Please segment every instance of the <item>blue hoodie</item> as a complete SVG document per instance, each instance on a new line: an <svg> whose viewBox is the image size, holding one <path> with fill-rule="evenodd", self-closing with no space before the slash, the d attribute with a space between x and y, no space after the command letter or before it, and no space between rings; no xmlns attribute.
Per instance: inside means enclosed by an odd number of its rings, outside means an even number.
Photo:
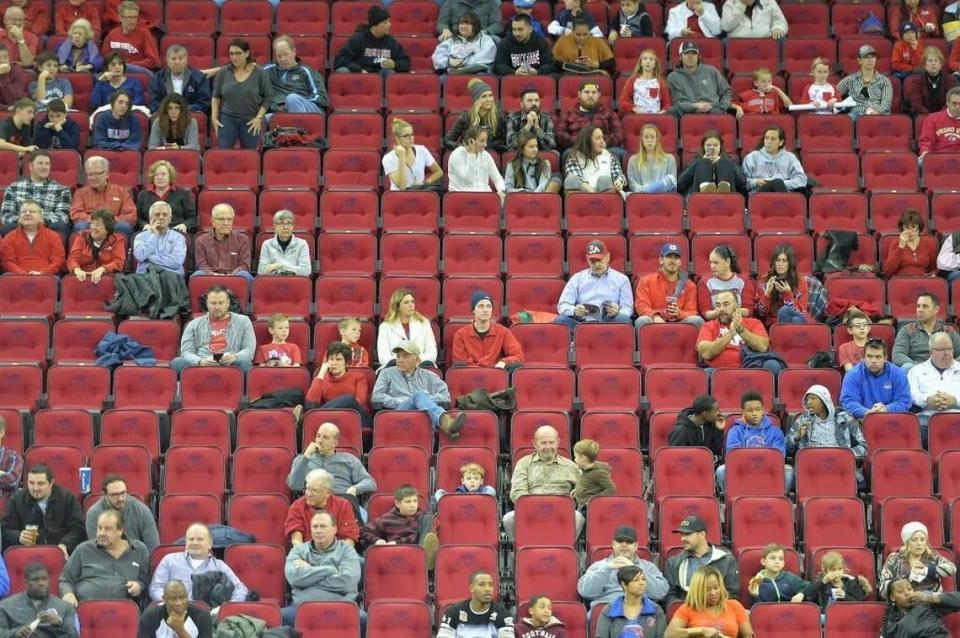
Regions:
<svg viewBox="0 0 960 638"><path fill-rule="evenodd" d="M851 369L844 377L841 390L840 403L842 408L858 419L863 419L867 410L878 402L884 404L889 413L903 413L910 412L912 401L907 376L903 370L887 361L881 374L873 374L866 368L866 362L862 361Z"/></svg>
<svg viewBox="0 0 960 638"><path fill-rule="evenodd" d="M737 419L727 435L725 451L729 453L732 449L743 448L776 448L786 457L786 442L784 434L780 427L772 423L768 416L764 415L759 425L755 427L748 424L742 419Z"/></svg>

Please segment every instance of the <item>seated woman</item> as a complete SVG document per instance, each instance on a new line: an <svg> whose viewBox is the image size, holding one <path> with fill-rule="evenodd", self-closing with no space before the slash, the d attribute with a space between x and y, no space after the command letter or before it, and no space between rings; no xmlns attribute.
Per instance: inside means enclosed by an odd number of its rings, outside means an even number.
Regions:
<svg viewBox="0 0 960 638"><path fill-rule="evenodd" d="M644 49L641 53L633 73L624 84L619 99L621 119L627 113L644 114L664 114L672 105L669 89L663 75L659 59L655 51L651 49Z"/></svg>
<svg viewBox="0 0 960 638"><path fill-rule="evenodd" d="M747 155L743 162L743 169L750 192L773 192L804 191L807 185L807 178L797 157L791 152L784 150L785 140L785 130L779 126L770 126L764 132L763 137L756 149Z"/></svg>
<svg viewBox="0 0 960 638"><path fill-rule="evenodd" d="M177 175L176 170L168 160L159 160L150 165L143 189L138 193L136 203L139 222L141 228L149 222L149 209L156 201L163 200L170 205L172 213L170 224L171 228L181 233L194 232L197 227L197 214L194 194L188 189L177 187L176 183Z"/></svg>
<svg viewBox="0 0 960 638"><path fill-rule="evenodd" d="M796 256L792 247L788 244L781 244L775 247L771 255L768 273L759 286L755 307L757 315L768 327L777 322L803 323L810 320L807 312L808 296L806 279L798 273Z"/></svg>
<svg viewBox="0 0 960 638"><path fill-rule="evenodd" d="M705 193L728 193L733 191L747 194L747 183L742 171L736 163L725 155L723 138L718 131L712 130L705 133L701 141L701 155L688 164L678 179L677 191L685 195L698 192Z"/></svg>
<svg viewBox="0 0 960 638"><path fill-rule="evenodd" d="M616 59L605 38L601 37L594 37L591 33L591 27L585 19L575 17L572 23L572 31L561 36L557 39L552 51L555 63L570 71L577 73L591 73L598 72L613 76L616 72Z"/></svg>
<svg viewBox="0 0 960 638"><path fill-rule="evenodd" d="M420 349L420 367L434 367L437 356L437 348L436 339L429 320L416 309L415 297L410 289L398 288L391 295L386 314L378 329L377 351L379 361L382 367L396 365L396 356L392 350L405 339L416 343Z"/></svg>
<svg viewBox="0 0 960 638"><path fill-rule="evenodd" d="M635 635L647 638L664 638L666 626L665 614L662 609L646 596L646 580L642 569L634 564L618 568L616 574L617 580L624 593L604 608L598 623L595 638L618 638Z"/></svg>
<svg viewBox="0 0 960 638"><path fill-rule="evenodd" d="M715 567L705 566L697 570L693 575L685 602L675 613L664 634L665 638L685 638L692 635L697 635L709 638L753 638L755 634L746 611L739 602L730 598L720 573Z"/></svg>
<svg viewBox="0 0 960 638"><path fill-rule="evenodd" d="M287 275L310 276L312 268L308 246L305 240L293 235L294 225L294 216L292 211L284 209L276 212L273 217L275 236L265 241L262 246L259 258L257 275Z"/></svg>
<svg viewBox="0 0 960 638"><path fill-rule="evenodd" d="M438 73L459 74L481 74L490 73L496 55L497 43L491 36L483 32L481 23L477 14L472 11L467 11L460 17L457 33L439 43L432 56L434 68Z"/></svg>
<svg viewBox="0 0 960 638"><path fill-rule="evenodd" d="M637 154L630 157L628 163L627 174L630 192L657 193L672 192L676 190L677 182L677 169L676 160L673 155L663 150L661 133L655 124L647 123L641 128L640 139L640 147Z"/></svg>
<svg viewBox="0 0 960 638"><path fill-rule="evenodd" d="M904 544L887 557L880 572L878 590L881 596L886 596L892 580L908 579L916 591L939 592L943 590L943 578L953 577L956 572L956 565L930 546L927 527L923 523L912 521L904 525L901 530L901 539Z"/></svg>
<svg viewBox="0 0 960 638"><path fill-rule="evenodd" d="M944 109L946 105L946 93L958 84L957 78L954 74L944 71L944 55L937 46L927 46L923 52L923 65L905 79L903 90L904 111L911 114L924 114L935 113Z"/></svg>
<svg viewBox="0 0 960 638"><path fill-rule="evenodd" d="M426 190L440 187L443 171L426 146L414 144L414 131L412 125L401 119L395 118L391 127L395 142L395 147L382 158L383 171L389 180L391 190Z"/></svg>
<svg viewBox="0 0 960 638"><path fill-rule="evenodd" d="M924 276L932 276L937 274L937 263L938 247L936 238L931 234L921 234L925 227L924 219L916 210L908 209L902 213L898 222L899 236L897 241L887 244L886 251L882 257L883 273L887 276L901 275Z"/></svg>
<svg viewBox="0 0 960 638"><path fill-rule="evenodd" d="M120 54L116 53L106 56L104 66L106 70L97 77L90 98L90 111L94 110L109 103L113 94L118 90L122 89L128 91L132 97L130 106L145 106L143 90L139 81L126 75L126 62Z"/></svg>
<svg viewBox="0 0 960 638"><path fill-rule="evenodd" d="M152 125L148 142L148 148L185 149L200 150L197 122L191 117L187 102L180 94L170 93L161 102L155 119Z"/></svg>
<svg viewBox="0 0 960 638"><path fill-rule="evenodd" d="M891 82L886 76L876 71L877 54L873 46L864 43L858 51L858 62L860 70L841 79L837 85L837 89L841 96L853 98L856 104L850 112L851 117L855 119L862 115L884 114L888 116L891 112L893 93Z"/></svg>
<svg viewBox="0 0 960 638"><path fill-rule="evenodd" d="M541 192L560 193L560 175L552 173L550 162L541 156L539 148L539 142L536 134L532 132L520 132L517 137L517 153L504 169L505 192L509 193L514 192Z"/></svg>
<svg viewBox="0 0 960 638"><path fill-rule="evenodd" d="M57 51L61 71L81 73L99 72L103 64L103 59L99 52L95 39L95 35L92 26L88 20L81 18L74 21L69 27L69 37L58 46Z"/></svg>
<svg viewBox="0 0 960 638"><path fill-rule="evenodd" d="M448 169L449 173L448 190L452 192L490 192L491 185L502 201L505 197L504 181L491 155L486 151L487 141L487 131L481 127L470 127L465 134L463 144L454 150L448 158Z"/></svg>
<svg viewBox="0 0 960 638"><path fill-rule="evenodd" d="M473 78L468 82L467 87L471 95L472 103L471 107L460 115L444 138L444 144L447 149L458 149L465 141L467 132L473 128L483 128L487 135L487 142L485 146L499 152L506 149L506 115L497 105L493 92L489 85L479 78Z"/></svg>
<svg viewBox="0 0 960 638"><path fill-rule="evenodd" d="M715 295L724 290L732 290L737 293L744 316L753 316L755 303L755 283L751 277L741 275L736 253L728 244L719 244L709 254L710 276L701 276L697 284L698 296L698 305L704 318L710 320L716 318L718 313L715 309Z"/></svg>
<svg viewBox="0 0 960 638"><path fill-rule="evenodd" d="M568 192L623 192L628 182L623 174L619 159L607 149L604 133L601 128L588 126L580 130L566 159L564 167L565 172L564 189Z"/></svg>
<svg viewBox="0 0 960 638"><path fill-rule="evenodd" d="M125 234L116 232L115 220L111 211L100 209L91 213L89 229L77 232L74 236L66 262L68 271L82 282L89 278L92 283L97 284L103 276L123 271L126 259L127 244Z"/></svg>

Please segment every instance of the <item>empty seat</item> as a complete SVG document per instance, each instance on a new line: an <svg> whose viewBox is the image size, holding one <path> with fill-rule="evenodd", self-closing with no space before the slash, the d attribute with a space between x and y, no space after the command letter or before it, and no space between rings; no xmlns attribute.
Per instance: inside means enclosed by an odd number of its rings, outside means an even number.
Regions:
<svg viewBox="0 0 960 638"><path fill-rule="evenodd" d="M48 406L54 408L78 408L99 411L107 397L110 387L110 373L108 369L103 367L87 365L54 365L47 372L47 382Z"/></svg>
<svg viewBox="0 0 960 638"><path fill-rule="evenodd" d="M392 492L401 485L406 484L412 485L418 489L420 494L428 493L429 471L428 453L421 448L400 446L391 446L371 449L367 464L370 473L376 480L379 492Z"/></svg>
<svg viewBox="0 0 960 638"><path fill-rule="evenodd" d="M751 195L748 202L750 223L751 230L755 233L767 231L779 233L786 232L805 233L805 223L807 211L807 201L802 193L774 193L756 192Z"/></svg>
<svg viewBox="0 0 960 638"><path fill-rule="evenodd" d="M640 430L639 421L636 414L631 411L587 411L582 415L580 437L596 440L604 451L608 446L615 447L624 447L639 449L640 445Z"/></svg>
<svg viewBox="0 0 960 638"><path fill-rule="evenodd" d="M332 110L363 110L380 111L383 92L383 78L378 74L354 73L335 73L330 76L328 83L328 92Z"/></svg>
<svg viewBox="0 0 960 638"><path fill-rule="evenodd" d="M862 160L862 172L865 188L871 191L913 191L917 189L918 168L915 154L911 152L879 151L866 153Z"/></svg>
<svg viewBox="0 0 960 638"><path fill-rule="evenodd" d="M528 193L517 192L509 194L506 198L504 206L504 215L506 227L510 232L531 232L558 233L560 229L561 213L563 206L560 195L551 193Z"/></svg>
<svg viewBox="0 0 960 638"><path fill-rule="evenodd" d="M576 588L578 573L578 561L576 553L572 547L527 546L520 549L516 554L515 578L517 590L516 594L519 600L527 600L534 594L545 595L551 599L568 601L577 600Z"/></svg>
<svg viewBox="0 0 960 638"><path fill-rule="evenodd" d="M928 496L932 494L931 460L926 451L912 449L886 449L878 451L872 455L871 470L871 480L874 502L881 502L886 498L894 496Z"/></svg>
<svg viewBox="0 0 960 638"><path fill-rule="evenodd" d="M251 590L257 591L262 601L283 602L284 596L285 580L284 576L285 552L283 546L260 543L232 544L226 548L224 559L243 583Z"/></svg>
<svg viewBox="0 0 960 638"><path fill-rule="evenodd" d="M306 635L322 635L327 633L346 638L360 638L360 613L356 603L348 601L325 601L323 602L305 602L299 605L296 610L295 626Z"/></svg>
<svg viewBox="0 0 960 638"><path fill-rule="evenodd" d="M864 195L857 193L824 193L813 195L810 200L810 219L814 233L821 234L829 230L844 230L862 233L867 232L867 200Z"/></svg>
<svg viewBox="0 0 960 638"><path fill-rule="evenodd" d="M731 532L733 549L734 553L746 547L759 547L774 542L790 547L794 545L794 522L792 506L787 497L755 496L743 496L732 501L732 513L728 522Z"/></svg>
<svg viewBox="0 0 960 638"><path fill-rule="evenodd" d="M82 624L86 633L105 638L126 638L136 634L140 619L140 612L136 603L129 600L83 600L77 610L78 621Z"/></svg>
<svg viewBox="0 0 960 638"><path fill-rule="evenodd" d="M248 375L247 393L252 402L269 392L276 390L277 388L298 389L306 392L310 385L310 375L305 367L258 367L252 368Z"/></svg>
<svg viewBox="0 0 960 638"><path fill-rule="evenodd" d="M211 446L173 446L166 452L165 463L165 479L164 490L166 494L191 493L210 493L222 499L226 486L226 474L224 454L219 448Z"/></svg>
<svg viewBox="0 0 960 638"><path fill-rule="evenodd" d="M645 396L649 409L657 411L668 410L682 410L688 406L692 397L702 394L707 393L707 378L705 373L702 369L690 367L689 368L664 365L651 368L645 373L644 384Z"/></svg>
<svg viewBox="0 0 960 638"><path fill-rule="evenodd" d="M6 273L0 277L0 298L5 299L0 315L7 317L21 317L26 316L53 317L58 295L58 278L54 276L46 276Z"/></svg>
<svg viewBox="0 0 960 638"><path fill-rule="evenodd" d="M104 306L112 300L114 293L113 276L103 276L98 284L94 284L88 279L82 282L73 277L64 277L62 282L61 299L61 314L66 317L81 315L86 317L107 316L111 313L104 311Z"/></svg>
<svg viewBox="0 0 960 638"><path fill-rule="evenodd" d="M327 137L332 147L345 149L354 148L362 149L382 148L384 139L383 120L379 113L358 113L341 111L333 114L327 119ZM264 158L266 171L266 162L269 151Z"/></svg>
<svg viewBox="0 0 960 638"><path fill-rule="evenodd" d="M615 447L603 446L598 459L609 465L612 471L612 475L616 477L616 494L626 496L643 496L645 492L643 458L639 450L623 447Z"/></svg>
<svg viewBox="0 0 960 638"><path fill-rule="evenodd" d="M442 269L446 275L456 275L499 276L501 270L502 246L501 240L496 234L478 233L461 233L446 233L443 242L443 254Z"/></svg>
<svg viewBox="0 0 960 638"><path fill-rule="evenodd" d="M804 170L808 177L813 178L818 185L815 190L826 190L855 191L860 188L860 168L857 155L850 151L821 151L815 152L804 152L802 160ZM836 116L841 117L849 124L850 120L846 115ZM820 120L822 116L810 116ZM807 145L806 138L802 138L803 143ZM810 148L818 149L817 145Z"/></svg>
<svg viewBox="0 0 960 638"><path fill-rule="evenodd" d="M818 497L808 498L803 507L803 537L806 548L810 551L817 548L832 546L864 546L866 542L866 520L863 502L855 497Z"/></svg>
<svg viewBox="0 0 960 638"><path fill-rule="evenodd" d="M736 193L713 195L695 193L687 199L688 210L687 214L691 232L701 233L720 232L729 232L736 233L743 232L745 227L744 216L745 205L743 195Z"/></svg>
<svg viewBox="0 0 960 638"><path fill-rule="evenodd" d="M473 495L465 494L437 500L437 519L436 528L443 545L487 545L493 547L498 545L500 519L499 506L495 498L487 495ZM488 474L486 480L489 484L493 482Z"/></svg>
<svg viewBox="0 0 960 638"><path fill-rule="evenodd" d="M662 324L654 323L644 324L638 331L638 340L640 356L640 363L646 368L659 364L686 365L697 366L696 343L698 332L697 328L692 324L671 322Z"/></svg>
<svg viewBox="0 0 960 638"><path fill-rule="evenodd" d="M114 372L113 378L114 398L114 405L119 408L128 407L142 408L166 412L173 400L177 385L177 378L176 373L172 368L162 367L152 367L118 366Z"/></svg>
<svg viewBox="0 0 960 638"><path fill-rule="evenodd" d="M196 494L182 495L166 495L160 501L158 523L160 543L172 543L184 536L187 529L193 522L202 522L208 524L219 524L222 518L220 501L216 496L208 494Z"/></svg>
<svg viewBox="0 0 960 638"><path fill-rule="evenodd" d="M790 603L764 603L755 604L750 611L750 622L756 629L758 635L769 636L773 638L820 638L820 618L819 607L814 603L810 602Z"/></svg>
<svg viewBox="0 0 960 638"><path fill-rule="evenodd" d="M0 320L0 361L15 363L32 363L42 366L46 365L50 340L49 326L46 320L38 319L12 319ZM564 326L559 327L566 333Z"/></svg>
<svg viewBox="0 0 960 638"><path fill-rule="evenodd" d="M727 451L724 458L724 465L726 469L726 494L728 502L740 496L781 496L786 494L786 487L784 483L784 457L777 449L740 448Z"/></svg>
<svg viewBox="0 0 960 638"><path fill-rule="evenodd" d="M33 443L39 445L59 445L74 446L80 448L86 456L90 456L94 443L94 429L92 416L87 410L71 409L40 410L34 417L33 436Z"/></svg>
<svg viewBox="0 0 960 638"><path fill-rule="evenodd" d="M159 416L155 411L144 409L120 408L105 411L101 416L100 433L100 444L115 445L142 445L146 448L152 459L158 460L160 456ZM11 433L8 420L8 437Z"/></svg>
<svg viewBox="0 0 960 638"><path fill-rule="evenodd" d="M260 445L255 447L238 447L233 456L233 475L231 484L235 494L263 492L289 494L286 481L293 458L291 450L285 447L269 447Z"/></svg>
<svg viewBox="0 0 960 638"><path fill-rule="evenodd" d="M444 195L443 204L444 227L446 231L485 232L498 232L500 204L499 199L495 193L450 192Z"/></svg>
<svg viewBox="0 0 960 638"><path fill-rule="evenodd" d="M202 407L211 408L218 408L231 411L237 408L243 393L243 372L237 367L211 367L189 366L181 374L181 403L184 408Z"/></svg>
<svg viewBox="0 0 960 638"><path fill-rule="evenodd" d="M671 232L682 232L683 218L683 197L677 193L635 193L628 196L626 200L626 214L628 230L632 233Z"/></svg>
<svg viewBox="0 0 960 638"><path fill-rule="evenodd" d="M579 367L595 365L614 366L620 365L629 366L633 365L634 341L634 328L628 324L596 323L584 323L578 325L574 333L575 364Z"/></svg>
<svg viewBox="0 0 960 638"><path fill-rule="evenodd" d="M801 506L808 498L823 496L838 497L855 497L857 488L856 462L852 450L840 448L817 448L807 447L797 453L795 461L797 500Z"/></svg>
<svg viewBox="0 0 960 638"><path fill-rule="evenodd" d="M565 284L564 280L559 277L520 277L509 277L506 286L506 294L507 314L511 315L521 310L535 310L556 313L556 301L560 296Z"/></svg>
<svg viewBox="0 0 960 638"><path fill-rule="evenodd" d="M365 554L364 577L364 600L367 604L381 600L400 599L426 603L428 594L427 566L424 549L416 545L385 545L368 548Z"/></svg>
<svg viewBox="0 0 960 638"><path fill-rule="evenodd" d="M839 605L831 605L827 607L825 626L826 638L873 638L881 633L886 606L883 602L852 602Z"/></svg>
<svg viewBox="0 0 960 638"><path fill-rule="evenodd" d="M591 366L581 370L578 374L578 394L583 410L621 410L632 412L639 409L641 394L641 377L639 371L631 367L600 366Z"/></svg>
<svg viewBox="0 0 960 638"><path fill-rule="evenodd" d="M289 504L287 498L281 494L246 493L233 495L230 499L228 507L227 520L230 525L254 535L258 542L281 546L287 542L282 526L275 523L285 517Z"/></svg>
<svg viewBox="0 0 960 638"><path fill-rule="evenodd" d="M571 409L574 393L574 375L571 370L526 366L514 372L512 382L516 389L517 409L560 409L566 411Z"/></svg>
<svg viewBox="0 0 960 638"><path fill-rule="evenodd" d="M526 365L547 366L555 365L565 368L568 364L569 330L561 324L549 324L520 323L512 325L510 330L520 343L524 353L524 361Z"/></svg>
<svg viewBox="0 0 960 638"><path fill-rule="evenodd" d="M42 391L43 381L43 374L40 366L30 365L0 365L0 408L12 408L26 411L34 408Z"/></svg>
<svg viewBox="0 0 960 638"><path fill-rule="evenodd" d="M829 351L831 344L831 336L829 328L822 324L793 324L777 323L770 328L770 348L779 354L789 366L804 366L811 357L818 351Z"/></svg>
<svg viewBox="0 0 960 638"><path fill-rule="evenodd" d="M406 600L402 601L378 600L369 604L365 604L368 615L366 626L369 635L384 638L403 638L410 635L429 635L432 630L432 621L429 607L425 603Z"/></svg>
<svg viewBox="0 0 960 638"><path fill-rule="evenodd" d="M661 502L666 498L672 496L695 496L714 497L714 486L713 455L707 448L663 447L657 451L654 462L654 481L657 501Z"/></svg>

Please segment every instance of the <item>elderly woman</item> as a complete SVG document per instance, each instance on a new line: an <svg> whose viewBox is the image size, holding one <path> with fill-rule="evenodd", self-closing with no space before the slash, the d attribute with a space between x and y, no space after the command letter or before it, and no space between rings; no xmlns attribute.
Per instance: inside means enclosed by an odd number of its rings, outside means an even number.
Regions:
<svg viewBox="0 0 960 638"><path fill-rule="evenodd" d="M80 231L74 235L67 261L67 268L81 283L88 278L96 285L104 275L109 275L124 270L127 248L126 237L121 233L115 232L116 226L113 214L107 210L100 209L93 212L90 218L89 229Z"/></svg>
<svg viewBox="0 0 960 638"><path fill-rule="evenodd" d="M311 264L308 246L305 240L293 235L294 221L294 214L289 210L284 209L276 212L273 218L275 236L265 241L262 246L258 264L257 275L286 275L309 276L311 272Z"/></svg>
<svg viewBox="0 0 960 638"><path fill-rule="evenodd" d="M93 111L109 102L117 90L125 90L131 94L131 106L135 105L144 106L145 102L142 86L138 80L126 75L127 63L121 55L115 53L107 56L104 61L105 71L98 76L93 88L90 99L90 106Z"/></svg>
<svg viewBox="0 0 960 638"><path fill-rule="evenodd" d="M170 205L172 217L170 224L171 228L181 233L194 232L197 227L197 215L194 194L188 189L176 187L177 172L168 160L159 160L150 165L144 187L137 196L137 212L141 228L149 222L149 209L156 202L162 200Z"/></svg>
<svg viewBox="0 0 960 638"><path fill-rule="evenodd" d="M902 213L898 222L899 235L897 241L888 244L885 253L882 257L883 271L886 276L904 275L915 276L926 276L935 275L937 271L938 244L936 239L931 233L923 234L925 226L923 218L916 210L908 209Z"/></svg>
<svg viewBox="0 0 960 638"><path fill-rule="evenodd" d="M167 554L156 567L149 587L150 601L162 601L164 588L169 580L181 580L187 588L187 595L190 600L204 600L210 607L215 608L227 601L239 602L247 600L248 590L228 565L214 556L212 552L213 540L209 528L201 523L193 523L186 530L184 551ZM197 598L196 585L193 579L194 575L206 574L212 572L221 572L226 581L232 585L232 592L227 600Z"/></svg>
<svg viewBox="0 0 960 638"><path fill-rule="evenodd" d="M664 611L646 596L646 578L641 568L635 565L628 565L617 569L617 579L624 593L604 608L597 627L596 638L616 638L633 635L632 627L638 627L640 632L635 635L641 635L645 638L663 638L666 626Z"/></svg>
<svg viewBox="0 0 960 638"><path fill-rule="evenodd" d="M937 46L927 46L923 52L923 66L904 80L903 94L906 112L917 114L924 114L935 113L944 109L946 105L946 94L952 88L958 85L958 80L952 73L944 72L944 55Z"/></svg>
<svg viewBox="0 0 960 638"><path fill-rule="evenodd" d="M917 591L939 592L943 590L942 579L956 574L956 565L929 546L928 528L922 522L912 521L903 526L901 532L902 546L888 556L880 573L878 590L882 596L886 597L892 580L907 579Z"/></svg>
<svg viewBox="0 0 960 638"><path fill-rule="evenodd" d="M68 37L58 47L56 52L60 63L60 70L64 72L72 72L83 73L100 71L103 64L103 59L96 45L94 32L91 24L88 20L81 18L76 20L70 25Z"/></svg>
<svg viewBox="0 0 960 638"><path fill-rule="evenodd" d="M675 613L664 634L665 638L685 638L692 635L702 636L706 638L753 638L755 635L745 608L737 601L730 598L720 573L715 567L705 566L697 570L693 575L685 602Z"/></svg>
<svg viewBox="0 0 960 638"><path fill-rule="evenodd" d="M249 43L245 39L235 38L229 44L230 63L219 71L214 82L211 105L211 123L218 136L219 149L232 149L238 140L242 149L256 149L263 124L264 117L269 108L273 93L269 77L256 62L251 52Z"/></svg>

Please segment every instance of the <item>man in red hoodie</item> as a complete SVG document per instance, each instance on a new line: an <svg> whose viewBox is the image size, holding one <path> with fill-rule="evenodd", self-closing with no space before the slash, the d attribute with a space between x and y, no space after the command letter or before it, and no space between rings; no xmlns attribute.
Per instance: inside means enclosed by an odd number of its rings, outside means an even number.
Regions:
<svg viewBox="0 0 960 638"><path fill-rule="evenodd" d="M160 58L156 40L147 27L138 24L140 9L134 2L128 0L121 3L119 7L120 26L116 27L107 34L101 47L101 52L104 57L112 53L119 53L126 60L128 72L143 72L149 75L160 68Z"/></svg>
<svg viewBox="0 0 960 638"><path fill-rule="evenodd" d="M944 110L931 114L924 120L921 130L919 145L921 161L928 152L960 152L960 87L954 87L946 94L946 106Z"/></svg>
<svg viewBox="0 0 960 638"><path fill-rule="evenodd" d="M471 297L471 305L475 321L455 332L453 344L453 361L455 365L494 367L512 370L520 366L524 360L522 346L513 334L502 325L492 322L493 307L491 295L482 291L475 291Z"/></svg>
<svg viewBox="0 0 960 638"><path fill-rule="evenodd" d="M19 226L4 237L0 245L3 271L10 273L29 274L35 275L58 274L63 272L65 265L65 251L63 240L58 233L43 226L43 216L40 204L33 200L26 199L21 202L19 209Z"/></svg>

